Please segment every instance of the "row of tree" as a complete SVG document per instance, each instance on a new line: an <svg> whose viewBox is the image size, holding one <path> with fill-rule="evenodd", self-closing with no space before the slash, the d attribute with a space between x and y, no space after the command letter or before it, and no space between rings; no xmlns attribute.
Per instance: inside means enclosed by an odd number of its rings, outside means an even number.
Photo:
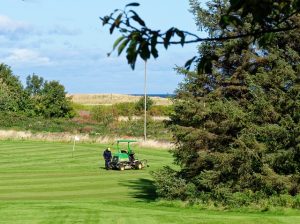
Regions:
<svg viewBox="0 0 300 224"><path fill-rule="evenodd" d="M31 116L41 116L49 118L56 117L71 117L75 115L72 108L70 99L66 97L66 92L64 86L57 81L46 81L41 77L34 74L27 77L26 82L26 86L24 87L18 77L14 75L10 67L4 64L0 64L0 111L22 112L27 114Z"/></svg>

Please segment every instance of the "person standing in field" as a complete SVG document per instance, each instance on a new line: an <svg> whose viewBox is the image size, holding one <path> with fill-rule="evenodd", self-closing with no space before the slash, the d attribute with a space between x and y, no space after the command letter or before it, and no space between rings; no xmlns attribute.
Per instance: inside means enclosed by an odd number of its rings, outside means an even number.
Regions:
<svg viewBox="0 0 300 224"><path fill-rule="evenodd" d="M105 161L105 167L107 170L110 169L110 165L112 157L111 151L110 148L107 148L103 153L103 157Z"/></svg>

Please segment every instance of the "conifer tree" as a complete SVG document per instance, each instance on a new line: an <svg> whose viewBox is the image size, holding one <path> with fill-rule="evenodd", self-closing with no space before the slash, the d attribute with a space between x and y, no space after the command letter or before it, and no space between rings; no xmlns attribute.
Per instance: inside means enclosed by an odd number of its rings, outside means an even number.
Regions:
<svg viewBox="0 0 300 224"><path fill-rule="evenodd" d="M277 33L269 40L264 40L264 45L258 45L252 37L241 38L232 40L208 42L200 45L199 54L210 61L200 60L198 68L193 73L179 67L177 72L185 74L185 80L176 91L175 110L168 125L173 132L176 148L172 151L176 161L181 167L181 171L177 174L188 183L194 185L197 192L208 192L214 195L248 191L255 192L261 192L266 195L287 193L294 195L300 192L300 64L300 45L298 41L300 37L298 30L284 33ZM218 24L220 12L227 10L228 5L227 1L214 0L209 3L207 9L199 8L199 1L191 1L192 10L197 18L198 27L204 29L213 37L223 32L226 36L241 32L248 29L248 18L243 18L243 24L233 24L225 30ZM299 16L293 16L292 21L299 25Z"/></svg>

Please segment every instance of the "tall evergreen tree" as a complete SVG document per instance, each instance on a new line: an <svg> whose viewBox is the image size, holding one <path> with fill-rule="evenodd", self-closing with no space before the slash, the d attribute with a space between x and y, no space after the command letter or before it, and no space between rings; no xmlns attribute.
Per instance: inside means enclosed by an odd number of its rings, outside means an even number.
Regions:
<svg viewBox="0 0 300 224"><path fill-rule="evenodd" d="M176 162L182 167L179 176L187 182L193 184L198 192L209 192L214 194L251 191L256 192L262 192L267 195L286 193L294 195L300 192L300 156L300 79L299 32L297 30L284 33L277 33L272 39L264 40L265 46L259 47L251 37L205 43L199 46L199 53L201 57L197 71L189 72L181 68L177 69L187 77L177 90L175 104L175 111L169 124L174 136L177 148L172 151ZM191 5L200 29L204 29L213 37L224 33L228 36L243 32L249 28L250 19L245 17L242 24L232 24L225 29L219 26L221 12L227 10L229 6L228 1L214 0L209 3L207 9L200 8L197 0L191 0ZM299 24L299 17L294 16L293 22Z"/></svg>

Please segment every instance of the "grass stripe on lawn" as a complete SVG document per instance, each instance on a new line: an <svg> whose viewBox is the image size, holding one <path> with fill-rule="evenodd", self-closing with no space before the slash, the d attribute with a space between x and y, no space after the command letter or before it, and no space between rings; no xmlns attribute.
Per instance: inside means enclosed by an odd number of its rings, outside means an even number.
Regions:
<svg viewBox="0 0 300 224"><path fill-rule="evenodd" d="M155 193L150 172L156 170L165 165L173 166L171 154L166 150L161 150L146 148L134 148L139 158L148 160L150 166L143 170L113 171L106 171L103 167L102 153L106 145L78 143L72 159L72 143L57 143L30 141L0 141L0 224L27 224L41 223L45 224L72 223L128 223L132 224L163 223L256 223L300 223L300 216L298 211L290 210L281 213L267 212L255 212L251 213L201 210L195 207L186 207L181 203L166 203L155 200Z"/></svg>

